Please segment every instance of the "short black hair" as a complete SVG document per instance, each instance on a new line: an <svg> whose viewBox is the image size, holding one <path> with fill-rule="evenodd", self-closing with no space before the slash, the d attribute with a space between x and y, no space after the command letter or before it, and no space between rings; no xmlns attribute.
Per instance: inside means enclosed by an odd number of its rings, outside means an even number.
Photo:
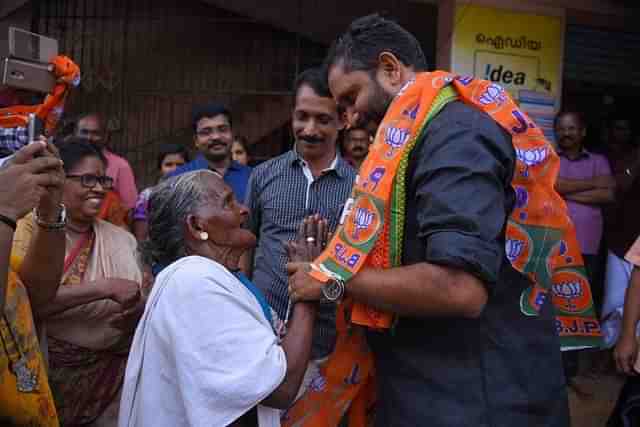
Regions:
<svg viewBox="0 0 640 427"><path fill-rule="evenodd" d="M366 127L362 126L355 126L347 128L344 131L345 136L349 135L351 132L356 131L363 131L370 135L370 132Z"/></svg>
<svg viewBox="0 0 640 427"><path fill-rule="evenodd" d="M97 158L107 167L108 162L103 152L88 140L89 139L73 136L69 136L61 140L57 140L55 143L59 151L60 157L63 162L63 169L67 174L71 171L83 160L88 157L93 157Z"/></svg>
<svg viewBox="0 0 640 427"><path fill-rule="evenodd" d="M211 118L215 117L219 115L224 115L229 122L229 126L233 126L232 121L232 116L230 110L223 105L218 103L211 103L195 107L192 112L192 126L194 133L197 131L197 125L199 121L203 118Z"/></svg>
<svg viewBox="0 0 640 427"><path fill-rule="evenodd" d="M302 86L309 86L318 96L328 98L333 98L329 88L326 70L322 67L315 67L307 69L299 74L294 81L294 96L297 96L298 92Z"/></svg>
<svg viewBox="0 0 640 427"><path fill-rule="evenodd" d="M233 143L237 143L240 144L247 154L250 154L250 145L247 137L240 135L236 136L234 136L233 141Z"/></svg>
<svg viewBox="0 0 640 427"><path fill-rule="evenodd" d="M182 156L186 163L189 161L189 153L187 149L183 145L177 144L164 144L159 147L158 151L157 160L157 168L160 169L165 158L169 155L178 154Z"/></svg>
<svg viewBox="0 0 640 427"><path fill-rule="evenodd" d="M384 18L378 14L372 14L354 20L345 32L332 44L324 64L327 70L332 66L340 63L347 72L356 71L367 71L371 72L377 68L380 54L384 52L392 53L406 66L411 67L416 71L427 71L427 63L419 42L412 34L394 21Z"/></svg>
<svg viewBox="0 0 640 427"><path fill-rule="evenodd" d="M568 115L572 115L577 118L578 122L583 129L587 127L585 117L584 119L584 114L580 112L571 110L565 110L557 114L554 120L554 129L557 125L559 120L563 117Z"/></svg>

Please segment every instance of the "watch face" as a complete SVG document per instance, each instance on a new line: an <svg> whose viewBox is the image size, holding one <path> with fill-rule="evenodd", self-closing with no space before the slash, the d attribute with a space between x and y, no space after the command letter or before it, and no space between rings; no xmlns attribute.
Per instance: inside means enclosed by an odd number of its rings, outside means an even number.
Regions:
<svg viewBox="0 0 640 427"><path fill-rule="evenodd" d="M324 286L322 290L324 295L327 300L331 301L335 301L339 299L342 295L342 288L338 282L333 279Z"/></svg>

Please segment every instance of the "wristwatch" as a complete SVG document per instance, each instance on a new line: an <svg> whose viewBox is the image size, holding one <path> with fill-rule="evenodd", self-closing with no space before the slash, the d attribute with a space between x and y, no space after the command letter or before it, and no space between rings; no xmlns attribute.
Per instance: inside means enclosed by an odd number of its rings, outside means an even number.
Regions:
<svg viewBox="0 0 640 427"><path fill-rule="evenodd" d="M340 301L344 295L345 289L345 283L342 279L336 278L331 278L322 286L321 290L322 294L321 303L334 304Z"/></svg>
<svg viewBox="0 0 640 427"><path fill-rule="evenodd" d="M60 230L65 228L66 224L66 209L65 205L61 203L59 206L60 209L57 221L55 222L47 222L41 218L36 208L33 209L33 216L34 220L38 226L47 230Z"/></svg>

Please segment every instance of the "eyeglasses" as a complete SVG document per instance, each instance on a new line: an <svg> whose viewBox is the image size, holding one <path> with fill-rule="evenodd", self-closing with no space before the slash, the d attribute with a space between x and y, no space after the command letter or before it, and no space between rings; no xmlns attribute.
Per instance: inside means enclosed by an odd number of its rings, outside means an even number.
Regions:
<svg viewBox="0 0 640 427"><path fill-rule="evenodd" d="M209 127L204 128L196 130L196 135L200 137L207 137L212 135L215 133L225 133L230 131L230 127L225 125L223 125L215 128Z"/></svg>
<svg viewBox="0 0 640 427"><path fill-rule="evenodd" d="M114 182L113 178L106 176L98 176L91 174L86 174L82 175L66 175L67 178L74 179L80 179L81 186L92 189L99 183L103 189L108 190L112 190Z"/></svg>

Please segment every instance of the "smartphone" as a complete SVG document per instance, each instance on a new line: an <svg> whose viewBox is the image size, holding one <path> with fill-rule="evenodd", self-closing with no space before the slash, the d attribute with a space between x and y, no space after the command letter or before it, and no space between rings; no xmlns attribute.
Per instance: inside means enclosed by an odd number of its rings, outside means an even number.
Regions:
<svg viewBox="0 0 640 427"><path fill-rule="evenodd" d="M58 54L58 44L57 40L17 28L13 27L9 27L9 57L19 59L46 64L50 63L53 58Z"/></svg>
<svg viewBox="0 0 640 427"><path fill-rule="evenodd" d="M28 114L28 139L29 143L34 142L35 138L44 134L44 130L43 121L33 113Z"/></svg>
<svg viewBox="0 0 640 427"><path fill-rule="evenodd" d="M0 85L42 93L51 93L55 87L56 81L55 77L51 69L51 65L25 61L12 58L5 58L2 62L0 72Z"/></svg>

